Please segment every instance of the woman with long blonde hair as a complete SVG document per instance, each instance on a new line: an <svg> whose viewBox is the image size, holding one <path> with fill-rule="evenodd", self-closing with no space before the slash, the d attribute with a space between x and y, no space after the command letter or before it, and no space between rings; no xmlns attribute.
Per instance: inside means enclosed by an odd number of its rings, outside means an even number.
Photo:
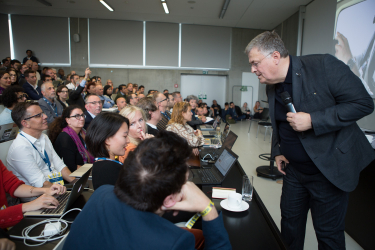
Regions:
<svg viewBox="0 0 375 250"><path fill-rule="evenodd" d="M166 130L171 131L186 139L189 145L189 146L193 147L193 153L198 156L199 152L197 147L204 145L204 138L201 131L198 129L194 131L192 127L186 123L192 120L192 116L191 107L188 102L179 102L174 105L173 110L170 121L168 123Z"/></svg>
<svg viewBox="0 0 375 250"><path fill-rule="evenodd" d="M119 162L124 162L128 155L130 151L134 151L140 142L146 139L154 137L154 136L147 133L147 129L146 122L147 120L144 111L140 108L136 106L128 105L130 106L127 106L121 110L120 115L121 115L125 117L129 120L129 133L128 138L129 136L130 143L126 146L124 155L119 157Z"/></svg>

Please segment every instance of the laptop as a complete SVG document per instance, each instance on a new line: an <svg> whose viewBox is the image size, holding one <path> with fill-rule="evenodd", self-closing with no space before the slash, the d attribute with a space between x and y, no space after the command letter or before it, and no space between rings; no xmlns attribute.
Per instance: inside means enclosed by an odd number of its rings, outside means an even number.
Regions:
<svg viewBox="0 0 375 250"><path fill-rule="evenodd" d="M76 177L80 178L88 171L92 172L91 171L91 167L92 169L93 164L87 163L85 164L75 171L68 176L72 177Z"/></svg>
<svg viewBox="0 0 375 250"><path fill-rule="evenodd" d="M87 172L81 176L83 177L79 179L75 182L73 186L72 191L68 191L61 195L59 195L55 197L59 202L60 203L58 207L53 209L47 209L49 208L42 209L35 211L27 212L23 215L25 216L54 217L59 217L63 214L70 209L73 204L83 191L87 181L91 172L91 167Z"/></svg>
<svg viewBox="0 0 375 250"><path fill-rule="evenodd" d="M212 167L208 169L190 169L193 176L193 180L192 180L195 184L202 185L220 185L223 181L238 158L239 157L228 148L224 148L218 159Z"/></svg>
<svg viewBox="0 0 375 250"><path fill-rule="evenodd" d="M230 131L224 142L223 141L222 146L220 149L214 148L207 148L201 147L199 150L199 154L201 159L210 160L214 160L218 158L220 156L223 149L226 148L232 149L233 146L238 137L234 132Z"/></svg>
<svg viewBox="0 0 375 250"><path fill-rule="evenodd" d="M220 122L221 117L219 116L218 115L213 124L214 125L200 125L200 130L203 131L215 131L217 126Z"/></svg>
<svg viewBox="0 0 375 250"><path fill-rule="evenodd" d="M230 130L230 124L227 122L226 121L223 132L220 133L219 138L205 138L205 142L203 146L204 147L213 147L217 148L221 147L224 141ZM216 133L217 135L217 132Z"/></svg>
<svg viewBox="0 0 375 250"><path fill-rule="evenodd" d="M19 130L18 126L14 123L12 123L8 124L0 125L0 142L3 142L15 139L19 131Z"/></svg>

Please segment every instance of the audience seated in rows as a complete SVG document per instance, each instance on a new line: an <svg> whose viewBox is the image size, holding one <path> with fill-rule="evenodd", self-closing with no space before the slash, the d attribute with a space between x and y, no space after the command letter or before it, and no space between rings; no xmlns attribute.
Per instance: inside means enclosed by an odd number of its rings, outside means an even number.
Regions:
<svg viewBox="0 0 375 250"><path fill-rule="evenodd" d="M41 80L41 76L39 72L38 73L39 66L37 62L32 62L32 65L30 69L33 71L35 71L36 75L37 81Z"/></svg>
<svg viewBox="0 0 375 250"><path fill-rule="evenodd" d="M120 113L122 109L126 107L127 105L125 97L120 97L116 99L116 104L118 109L116 113Z"/></svg>
<svg viewBox="0 0 375 250"><path fill-rule="evenodd" d="M126 95L126 101L128 105L135 105L137 104L139 100L136 94L130 93L132 94Z"/></svg>
<svg viewBox="0 0 375 250"><path fill-rule="evenodd" d="M105 85L107 86L104 86L103 94L111 100L112 100L112 97L111 97L113 93L113 86L109 85Z"/></svg>
<svg viewBox="0 0 375 250"><path fill-rule="evenodd" d="M231 124L234 124L236 122L230 115L230 109L229 104L230 103L226 102L225 101L224 108L222 111L222 118L223 122L227 122Z"/></svg>
<svg viewBox="0 0 375 250"><path fill-rule="evenodd" d="M187 182L188 170L186 159L190 156L191 149L185 140L171 132L162 131L157 137L142 142L135 151L130 153L121 169L118 179L114 187L110 185L105 185L96 190L72 225L63 249L119 249L123 248L130 249L190 249L201 248L202 241L196 246L194 236L187 230L182 229L162 217L166 210L185 211L194 213L203 211L208 207L210 212L201 219L205 238L205 249L231 249L228 235L225 229L221 213L217 212L215 206L210 206L210 199L193 183Z"/></svg>
<svg viewBox="0 0 375 250"><path fill-rule="evenodd" d="M70 83L66 84L66 87L70 90L75 90L78 82L79 82L79 76L75 74L74 75L70 75L69 82Z"/></svg>
<svg viewBox="0 0 375 250"><path fill-rule="evenodd" d="M47 117L37 103L27 102L23 102L16 105L12 112L12 118L21 131L11 145L8 152L7 159L7 168L21 180L26 184L35 187L49 187L54 183L59 183L63 185L65 180L69 182L73 181L75 177L70 177L71 172L63 161L56 153L49 138L42 132L48 128ZM22 201L28 201L28 199L23 198Z"/></svg>
<svg viewBox="0 0 375 250"><path fill-rule="evenodd" d="M140 85L137 91L137 95L139 96L140 94L144 94L144 89L146 88L142 85Z"/></svg>
<svg viewBox="0 0 375 250"><path fill-rule="evenodd" d="M1 70L7 70L10 66L10 61L6 58L5 57L2 61L2 65L3 64L1 68L0 69Z"/></svg>
<svg viewBox="0 0 375 250"><path fill-rule="evenodd" d="M21 62L18 60L16 59L12 59L14 60L11 60L10 64L10 68L14 68L17 72L20 70L21 66Z"/></svg>
<svg viewBox="0 0 375 250"><path fill-rule="evenodd" d="M49 128L48 135L53 145L56 152L64 162L72 173L86 163L93 163L94 159L91 154L87 150L85 142L86 132L83 128L85 123L85 115L83 110L77 105L73 105L68 107L63 111L62 116L55 119L51 124Z"/></svg>
<svg viewBox="0 0 375 250"><path fill-rule="evenodd" d="M74 80L74 81L76 84L75 90L71 91L69 94L69 98L67 102L70 105L77 105L81 107L82 109L86 111L84 97L84 92L83 94L86 85L86 81L91 73L90 69L88 67L85 71L85 77L79 84L79 82ZM74 75L76 74L72 74L74 77L74 79L76 79L75 76Z"/></svg>
<svg viewBox="0 0 375 250"><path fill-rule="evenodd" d="M85 109L86 107L85 115L86 115L84 128L87 130L88 127L92 120L98 115L102 112L102 102L98 96L96 95L92 95L88 94L85 98Z"/></svg>
<svg viewBox="0 0 375 250"><path fill-rule="evenodd" d="M157 127L157 125L162 118L162 115L155 105L153 99L150 97L147 97L143 98L138 102L137 107L141 108L144 112L147 120L146 125L147 123L147 133L155 136L157 135L159 131Z"/></svg>
<svg viewBox="0 0 375 250"><path fill-rule="evenodd" d="M86 140L87 147L89 151L95 158L92 170L92 178L94 191L101 186L107 184L114 185L118 178L122 163L114 159L116 156L125 154L125 149L129 142L128 133L129 135L129 123L128 119L121 115L115 113L105 112L98 115L93 121L87 133Z"/></svg>
<svg viewBox="0 0 375 250"><path fill-rule="evenodd" d="M55 101L56 95L55 89L52 83L51 82L47 82L42 84L41 89L41 93L42 91L43 98L39 99L38 102L40 107L44 113L47 117L47 121L49 125L56 117L60 117L62 115L63 107L58 101Z"/></svg>
<svg viewBox="0 0 375 250"><path fill-rule="evenodd" d="M173 107L175 103L173 95L170 93L168 93L166 97L168 97L168 104L166 110L171 114L173 110Z"/></svg>
<svg viewBox="0 0 375 250"><path fill-rule="evenodd" d="M64 81L68 79L66 78L65 73L63 69L59 69L58 71L58 75L57 75L60 79Z"/></svg>
<svg viewBox="0 0 375 250"><path fill-rule="evenodd" d="M138 84L133 84L133 89L132 93L137 94L138 88Z"/></svg>
<svg viewBox="0 0 375 250"><path fill-rule="evenodd" d="M193 95L190 95L186 97L186 101L190 104L192 116L191 121L186 122L194 129L198 128L197 127L197 125L202 125L206 120L204 116L200 117L202 118L195 117L197 116L196 111L197 105L198 107L197 101L198 103L198 99L197 97Z"/></svg>
<svg viewBox="0 0 375 250"><path fill-rule="evenodd" d="M64 109L70 105L67 102L69 90L68 89L65 85L61 85L57 88L56 93L56 100L62 105L63 109Z"/></svg>
<svg viewBox="0 0 375 250"><path fill-rule="evenodd" d="M129 95L133 93L133 84L132 83L128 83L128 85L126 87L126 95Z"/></svg>
<svg viewBox="0 0 375 250"><path fill-rule="evenodd" d="M168 123L171 118L171 114L167 111L168 103L168 99L165 95L160 92L154 92L152 96L153 96L154 103L155 105L161 113L162 114L162 118L158 124L157 125L158 130L165 130Z"/></svg>
<svg viewBox="0 0 375 250"><path fill-rule="evenodd" d="M107 96L103 94L104 90L103 92L103 86L99 84L100 85L96 85L96 94L100 99L101 101L102 99L103 104L103 108L110 108L114 106L115 102L111 99L107 97Z"/></svg>
<svg viewBox="0 0 375 250"><path fill-rule="evenodd" d="M27 70L26 70L24 74L26 82L23 85L25 92L28 96L29 100L33 100L37 101L42 98L43 98L43 96L41 92L41 88L39 86L38 88L37 82L36 75L35 71Z"/></svg>
<svg viewBox="0 0 375 250"><path fill-rule="evenodd" d="M9 73L7 71L3 70L4 71L0 71L0 94L2 94L6 88L7 89L10 85L11 87L11 79Z"/></svg>
<svg viewBox="0 0 375 250"><path fill-rule="evenodd" d="M177 134L187 140L189 146L193 148L193 152L195 155L199 155L198 147L203 146L204 142L204 138L201 131L198 129L194 131L187 123L192 120L192 116L191 107L188 102L180 102L176 103L173 109L172 117L168 124L166 130L171 131Z"/></svg>
<svg viewBox="0 0 375 250"><path fill-rule="evenodd" d="M0 117L0 125L4 125L6 124L13 123L13 120L11 116L11 113L17 103L26 101L27 96L24 92L23 88L17 85L16 85L8 87L3 93L2 96L2 102L5 107L5 109L1 112Z"/></svg>
<svg viewBox="0 0 375 250"><path fill-rule="evenodd" d="M141 94L139 94L137 95L139 100L146 97L142 92Z"/></svg>
<svg viewBox="0 0 375 250"><path fill-rule="evenodd" d="M87 90L86 88L87 94L87 95L91 94L92 95L96 95L96 83L92 81L89 81L87 84Z"/></svg>
<svg viewBox="0 0 375 250"><path fill-rule="evenodd" d="M111 79L109 79L106 81L106 85L108 85L113 87L113 83Z"/></svg>
<svg viewBox="0 0 375 250"><path fill-rule="evenodd" d="M0 159L0 204L1 208L0 213L0 228L5 229L14 226L22 220L25 212L38 210L42 208L55 208L60 204L52 195L65 193L66 189L64 186L58 184L54 184L49 187L43 187L43 188L26 185L23 181L18 179L13 173L6 168ZM41 196L38 198L29 202L11 206L9 208L7 200L6 193L10 194L13 198L20 197L27 198ZM0 249L5 249L1 244Z"/></svg>
<svg viewBox="0 0 375 250"><path fill-rule="evenodd" d="M28 66L24 64L22 64L20 69L20 73L18 77L19 79L19 84L22 86L26 81L25 77L25 73L28 69L29 70Z"/></svg>
<svg viewBox="0 0 375 250"><path fill-rule="evenodd" d="M119 114L125 117L129 120L129 137L130 143L126 146L126 150L124 155L120 156L119 157L120 162L125 162L123 161L127 158L128 154L136 148L140 142L146 139L151 138L154 136L147 133L146 119L147 120L145 115L142 109L136 106L126 106Z"/></svg>

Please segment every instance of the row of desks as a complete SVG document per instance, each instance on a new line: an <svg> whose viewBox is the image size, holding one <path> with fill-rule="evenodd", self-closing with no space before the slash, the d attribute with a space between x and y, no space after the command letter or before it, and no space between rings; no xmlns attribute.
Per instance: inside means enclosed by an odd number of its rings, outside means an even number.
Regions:
<svg viewBox="0 0 375 250"><path fill-rule="evenodd" d="M215 206L218 211L222 211L224 224L229 236L233 249L288 249L283 242L279 231L256 191L254 189L253 200L249 202L249 210L237 213L228 211L221 208L219 199L213 199ZM222 187L236 188L237 193L241 193L242 185L242 177L245 173L239 163L237 162L223 182ZM22 229L28 226L36 223L46 218L24 218L21 222L12 228L9 233L12 235L21 235ZM84 204L88 201L92 193L91 191L85 191L75 202L74 207L83 208ZM170 220L174 223L182 218L184 222L191 217L191 214L184 213L180 213L179 217L173 217L167 214L165 218ZM57 240L52 242L47 243L41 246L37 249L53 249L60 242ZM212 186L202 186L202 190L207 196L211 198L212 192ZM29 249L29 247L25 246L21 240L14 240L18 249ZM73 220L78 213L76 210L65 216L65 220ZM38 235L43 230L43 226L33 230L33 234ZM197 223L198 229L201 223Z"/></svg>

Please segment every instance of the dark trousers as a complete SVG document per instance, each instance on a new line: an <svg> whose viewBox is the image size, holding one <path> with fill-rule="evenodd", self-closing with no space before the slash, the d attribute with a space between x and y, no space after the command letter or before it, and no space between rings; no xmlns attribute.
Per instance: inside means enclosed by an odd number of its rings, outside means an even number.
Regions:
<svg viewBox="0 0 375 250"><path fill-rule="evenodd" d="M283 184L281 202L281 233L284 240L290 249L302 250L304 245L306 223L308 210L311 209L311 213L316 236L318 241L319 249L345 249L345 237L344 233L345 225L345 215L347 210L348 200L348 193L339 189L326 179L322 173L311 175L304 174L300 172L294 167L290 165L286 168L286 174L283 178Z"/></svg>

